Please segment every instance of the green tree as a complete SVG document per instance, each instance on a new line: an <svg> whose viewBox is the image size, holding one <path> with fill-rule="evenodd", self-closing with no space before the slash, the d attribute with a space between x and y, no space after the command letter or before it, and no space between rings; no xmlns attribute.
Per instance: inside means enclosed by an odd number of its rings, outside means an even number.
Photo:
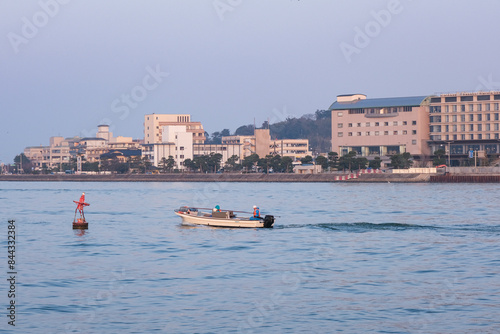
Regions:
<svg viewBox="0 0 500 334"><path fill-rule="evenodd" d="M323 171L328 169L328 159L324 156L321 155L316 157L316 164L322 166Z"/></svg>
<svg viewBox="0 0 500 334"><path fill-rule="evenodd" d="M339 168L339 158L337 152L329 152L328 155L328 167L335 170Z"/></svg>
<svg viewBox="0 0 500 334"><path fill-rule="evenodd" d="M199 169L201 173L208 172L208 156L206 155L201 155L203 156L198 156L194 157L193 161L196 169Z"/></svg>
<svg viewBox="0 0 500 334"><path fill-rule="evenodd" d="M390 158L392 167L396 169L407 169L411 167L413 163L411 154L407 152L400 154L395 154Z"/></svg>
<svg viewBox="0 0 500 334"><path fill-rule="evenodd" d="M309 155L308 155L303 158L299 160L301 160L301 164L305 165L306 164L311 164L313 162L313 158Z"/></svg>
<svg viewBox="0 0 500 334"><path fill-rule="evenodd" d="M242 136L249 135L253 135L254 133L254 126L252 125L243 125L245 126L241 126L235 130L235 135L244 135Z"/></svg>
<svg viewBox="0 0 500 334"><path fill-rule="evenodd" d="M247 172L252 170L252 169L257 163L259 159L259 157L258 155L254 153L249 156L245 157L242 163L242 165L246 170Z"/></svg>
<svg viewBox="0 0 500 334"><path fill-rule="evenodd" d="M224 168L229 171L235 171L240 170L242 166L238 163L239 159L240 158L236 155L232 155L232 156L228 158L228 159L225 163Z"/></svg>
<svg viewBox="0 0 500 334"><path fill-rule="evenodd" d="M282 157L280 165L280 171L286 173L291 173L293 170L293 160L291 157L285 156L283 157Z"/></svg>
<svg viewBox="0 0 500 334"><path fill-rule="evenodd" d="M207 158L207 163L209 170L215 173L216 172L220 169L221 163L222 155L218 153L214 153L212 152Z"/></svg>
<svg viewBox="0 0 500 334"><path fill-rule="evenodd" d="M434 152L433 165L436 166L446 164L446 153L444 149L439 149Z"/></svg>
<svg viewBox="0 0 500 334"><path fill-rule="evenodd" d="M354 166L356 165L356 160L357 152L355 151L350 151L350 152L346 154L338 159L338 168L344 170L352 171Z"/></svg>
<svg viewBox="0 0 500 334"><path fill-rule="evenodd" d="M21 173L31 173L33 165L29 159L28 159L24 153L15 156L14 161L16 169L16 173L17 172L21 171Z"/></svg>
<svg viewBox="0 0 500 334"><path fill-rule="evenodd" d="M379 169L381 166L381 161L380 157L376 157L372 160L370 160L369 164L369 168L370 167L374 169Z"/></svg>
<svg viewBox="0 0 500 334"><path fill-rule="evenodd" d="M195 171L197 168L195 163L191 158L190 160L189 158L184 160L183 164L188 170Z"/></svg>

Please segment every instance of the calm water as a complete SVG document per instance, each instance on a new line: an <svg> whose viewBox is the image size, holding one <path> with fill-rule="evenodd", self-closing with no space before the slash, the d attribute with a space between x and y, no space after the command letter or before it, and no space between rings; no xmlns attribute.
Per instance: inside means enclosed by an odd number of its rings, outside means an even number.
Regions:
<svg viewBox="0 0 500 334"><path fill-rule="evenodd" d="M7 220L16 219L17 244L16 333L366 333L499 333L500 327L500 186L493 184L330 184L174 183L17 183L1 182L0 187L0 216L2 220L2 310L1 330L13 332L6 319ZM279 216L274 229L223 229L182 226L172 209L184 204L209 207L219 204L224 209L251 210L252 205ZM91 228L83 234L71 229L75 206L72 201L78 199L83 190L90 205L85 212Z"/></svg>

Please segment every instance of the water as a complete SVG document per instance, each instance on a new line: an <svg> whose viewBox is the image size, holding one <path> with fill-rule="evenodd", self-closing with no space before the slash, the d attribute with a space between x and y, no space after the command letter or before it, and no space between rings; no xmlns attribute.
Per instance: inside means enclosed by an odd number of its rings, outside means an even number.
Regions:
<svg viewBox="0 0 500 334"><path fill-rule="evenodd" d="M495 184L431 184L203 183L43 183L1 182L0 187L0 208L2 223L3 277L7 277L7 219L16 219L16 254L18 277L16 289L16 333L242 333L495 333L500 332L500 187ZM250 210L255 203L265 212L279 216L274 229L224 229L182 226L173 209L185 204L206 207L218 204L224 209ZM78 200L83 190L90 205L85 212L91 228L83 233L71 229L75 205L72 200ZM6 280L2 279L2 332L14 332L5 315L8 302Z"/></svg>

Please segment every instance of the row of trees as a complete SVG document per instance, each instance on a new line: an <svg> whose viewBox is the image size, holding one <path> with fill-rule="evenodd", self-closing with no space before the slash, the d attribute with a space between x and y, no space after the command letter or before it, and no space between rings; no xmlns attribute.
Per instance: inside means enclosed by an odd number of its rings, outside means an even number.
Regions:
<svg viewBox="0 0 500 334"><path fill-rule="evenodd" d="M212 153L208 155L198 156L191 159L187 159L183 162L184 166L188 171L205 173L228 172L255 172L260 171L264 172L289 173L293 171L293 159L289 157L282 157L278 155L267 155L261 159L256 153L246 157L241 161L237 155L229 156L222 169L222 154ZM126 162L120 161L117 157L103 158L101 163L82 161L82 171L109 171L119 173L145 173L154 170L164 173L179 172L176 168L174 158L170 156L160 160L158 168L153 166L147 157L133 156L128 158ZM314 160L310 155L301 159L301 164L310 164L314 163L322 166L323 170L336 171L334 170L352 171L369 168L377 169L381 167L381 157L376 157L372 160L358 156L356 151L352 151L340 157L336 152L329 152L327 156L319 156ZM62 163L57 167L50 169L43 167L41 171L35 171L31 162L23 153L14 158L15 163L11 172L38 173L63 172L67 170L75 171L77 167L77 161L74 157L67 163ZM413 161L410 153L406 152L399 154L395 154L390 157L392 168L403 169L411 168ZM447 164L445 150L438 150L434 153L433 166Z"/></svg>

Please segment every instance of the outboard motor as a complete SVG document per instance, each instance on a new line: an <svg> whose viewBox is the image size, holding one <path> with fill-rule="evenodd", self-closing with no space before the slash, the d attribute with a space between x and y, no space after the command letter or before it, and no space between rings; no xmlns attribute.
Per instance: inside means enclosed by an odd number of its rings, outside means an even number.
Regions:
<svg viewBox="0 0 500 334"><path fill-rule="evenodd" d="M264 218L264 228L272 228L275 220L273 215L266 215Z"/></svg>

